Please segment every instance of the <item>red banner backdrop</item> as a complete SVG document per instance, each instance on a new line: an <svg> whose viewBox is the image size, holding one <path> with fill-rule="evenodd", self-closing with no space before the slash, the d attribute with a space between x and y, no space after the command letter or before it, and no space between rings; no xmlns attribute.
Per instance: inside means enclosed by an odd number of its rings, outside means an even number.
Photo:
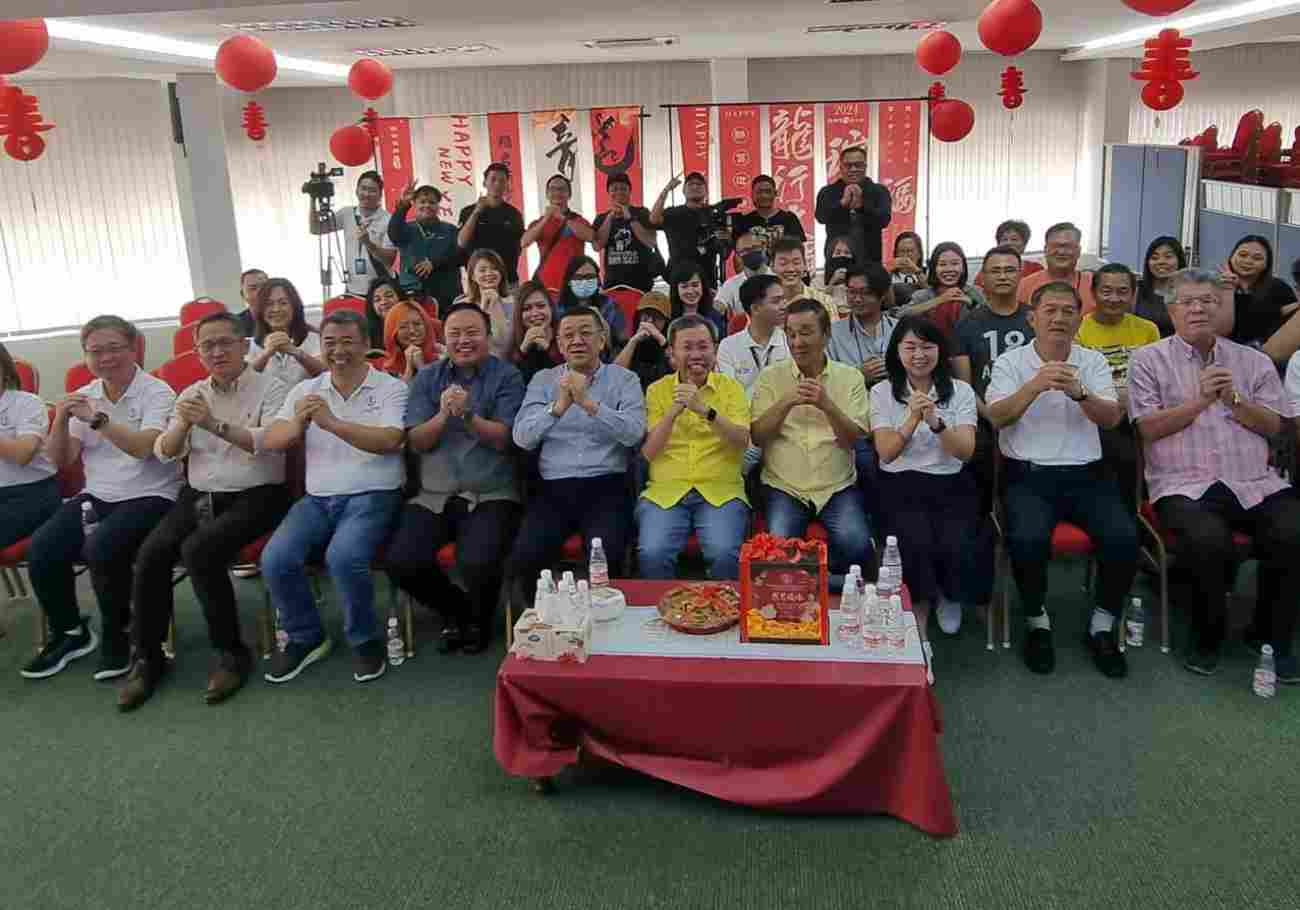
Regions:
<svg viewBox="0 0 1300 910"><path fill-rule="evenodd" d="M893 203L893 216L882 240L884 254L888 259L892 254L894 239L898 234L915 229L920 132L922 114L922 102L885 102L880 106L880 127L879 182L891 191Z"/></svg>
<svg viewBox="0 0 1300 910"><path fill-rule="evenodd" d="M868 101L854 102L829 102L824 105L824 119L827 184L833 183L839 179L839 157L843 149L858 146L865 147L869 137L870 107Z"/></svg>
<svg viewBox="0 0 1300 910"><path fill-rule="evenodd" d="M705 106L678 107L677 114L679 119L680 145L682 164L680 172L683 175L697 171L707 176L709 172L709 160L711 133L710 116L710 108Z"/></svg>
<svg viewBox="0 0 1300 910"><path fill-rule="evenodd" d="M515 113L495 113L487 115L487 123L489 139L489 154L492 162L504 164L510 171L510 182L506 197L522 214L525 209L522 170L522 151L520 143L520 132L519 115ZM517 266L518 275L529 275L527 252L521 252Z"/></svg>
<svg viewBox="0 0 1300 910"><path fill-rule="evenodd" d="M473 153L473 126L469 115L459 114L430 120L434 159L434 176L431 181L443 194L438 213L442 219L455 223L461 208L474 203L478 199L479 187Z"/></svg>
<svg viewBox="0 0 1300 910"><path fill-rule="evenodd" d="M405 118L381 118L376 121L380 166L384 182L385 209L393 211L404 190L413 178L413 159L409 120Z"/></svg>
<svg viewBox="0 0 1300 910"><path fill-rule="evenodd" d="M596 198L595 214L609 209L609 199L606 186L608 178L616 174L626 174L631 182L631 203L640 206L643 200L641 139L640 135L641 109L634 107L594 109L589 112L595 170Z"/></svg>
<svg viewBox="0 0 1300 910"><path fill-rule="evenodd" d="M762 171L761 150L760 109L758 105L724 105L719 108L719 152L721 177L720 198L742 197L745 202L735 211L748 213L752 208L750 197L750 182Z"/></svg>
<svg viewBox="0 0 1300 910"><path fill-rule="evenodd" d="M777 207L792 212L798 217L807 237L814 238L815 228L814 214L815 202L813 183L815 108L811 105L770 105L769 110L769 126L771 174L777 185ZM815 245L810 239L806 253L810 257Z"/></svg>

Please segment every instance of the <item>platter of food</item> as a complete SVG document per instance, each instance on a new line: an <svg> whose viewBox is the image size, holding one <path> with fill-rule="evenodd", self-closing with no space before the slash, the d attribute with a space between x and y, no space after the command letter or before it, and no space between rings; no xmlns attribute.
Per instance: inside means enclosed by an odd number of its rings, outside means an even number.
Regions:
<svg viewBox="0 0 1300 910"><path fill-rule="evenodd" d="M736 588L728 584L705 583L688 583L671 588L659 601L657 610L664 623L679 631L689 634L712 634L726 630L737 623L740 617L740 595Z"/></svg>

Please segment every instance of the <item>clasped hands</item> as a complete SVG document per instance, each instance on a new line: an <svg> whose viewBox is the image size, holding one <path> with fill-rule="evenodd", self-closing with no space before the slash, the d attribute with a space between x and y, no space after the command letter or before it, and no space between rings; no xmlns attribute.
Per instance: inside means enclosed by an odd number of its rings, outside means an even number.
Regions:
<svg viewBox="0 0 1300 910"><path fill-rule="evenodd" d="M324 398L318 395L313 394L305 396L297 401L294 408L295 416L305 425L313 422L323 430L332 432L333 428L337 425L337 418L333 414Z"/></svg>

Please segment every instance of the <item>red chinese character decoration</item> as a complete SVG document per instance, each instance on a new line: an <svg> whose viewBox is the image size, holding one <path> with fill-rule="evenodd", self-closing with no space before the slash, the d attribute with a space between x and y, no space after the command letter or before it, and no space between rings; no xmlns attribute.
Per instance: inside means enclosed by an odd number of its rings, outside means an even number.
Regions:
<svg viewBox="0 0 1300 910"><path fill-rule="evenodd" d="M943 75L955 67L960 61L962 50L960 41L948 31L936 31L928 34L918 43L915 54L918 65L926 71L934 75Z"/></svg>
<svg viewBox="0 0 1300 910"><path fill-rule="evenodd" d="M264 108L255 101L249 101L243 109L243 124L247 137L256 142L262 141L266 136L267 123Z"/></svg>
<svg viewBox="0 0 1300 910"><path fill-rule="evenodd" d="M930 100L935 101L942 100L946 95L945 87L942 81L936 81L931 84L927 94Z"/></svg>
<svg viewBox="0 0 1300 910"><path fill-rule="evenodd" d="M25 94L19 87L0 85L0 135L5 136L4 149L9 156L19 161L31 161L41 156L47 145L39 134L54 128L53 124L43 122L38 107L38 99L34 96Z"/></svg>
<svg viewBox="0 0 1300 910"><path fill-rule="evenodd" d="M1199 77L1199 73L1191 69L1189 60L1192 41L1175 29L1166 29L1144 43L1146 50L1141 68L1131 74L1134 79L1147 82L1141 93L1142 102L1152 110L1163 111L1171 109L1183 100L1184 92L1181 82Z"/></svg>
<svg viewBox="0 0 1300 910"><path fill-rule="evenodd" d="M1012 110L1017 109L1023 104L1024 96L1027 92L1024 86L1023 72L1015 66L1009 66L1001 73L1001 89L998 94L1002 97L1002 103L1005 109Z"/></svg>
<svg viewBox="0 0 1300 910"><path fill-rule="evenodd" d="M981 13L977 24L978 34L982 44L991 51L1006 56L1015 56L1029 49L1038 39L1041 33L1043 21L1041 11L1032 0L995 0Z"/></svg>
<svg viewBox="0 0 1300 910"><path fill-rule="evenodd" d="M367 107L363 113L362 122L362 126L369 132L373 139L378 139L378 127L377 122L379 118L379 113L372 107Z"/></svg>

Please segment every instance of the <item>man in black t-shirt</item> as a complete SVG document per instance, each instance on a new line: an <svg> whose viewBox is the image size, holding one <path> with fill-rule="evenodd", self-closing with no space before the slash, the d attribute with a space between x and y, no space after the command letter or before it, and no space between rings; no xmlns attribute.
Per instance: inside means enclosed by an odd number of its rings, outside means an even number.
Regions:
<svg viewBox="0 0 1300 910"><path fill-rule="evenodd" d="M647 292L651 290L660 269L655 232L650 223L650 211L644 207L631 205L631 184L627 174L613 174L608 178L607 188L611 203L610 210L598 215L593 224L595 231L593 247L602 253L604 282L605 288L623 285Z"/></svg>
<svg viewBox="0 0 1300 910"><path fill-rule="evenodd" d="M702 266L709 280L713 282L718 253L701 242L708 241L709 215L707 180L700 172L692 172L683 178L675 177L664 187L651 211L650 220L651 225L664 231L667 235L669 250L669 270L682 261L695 261ZM680 185L684 188L685 204L665 208L666 197ZM730 237L719 237L725 244L729 244Z"/></svg>
<svg viewBox="0 0 1300 910"><path fill-rule="evenodd" d="M784 237L794 237L806 242L806 234L799 217L789 210L780 209L776 206L777 190L775 180L768 175L762 174L754 178L751 184L752 211L734 216L734 230L737 237L750 232L764 238L766 249L770 258L773 244Z"/></svg>
<svg viewBox="0 0 1300 910"><path fill-rule="evenodd" d="M521 250L520 241L525 229L522 213L504 198L509 188L511 174L505 164L495 161L484 170L484 193L476 204L463 208L459 214L457 244L464 260L478 250L487 249L496 252L502 259L506 269L506 283L512 287L518 283L517 266Z"/></svg>

